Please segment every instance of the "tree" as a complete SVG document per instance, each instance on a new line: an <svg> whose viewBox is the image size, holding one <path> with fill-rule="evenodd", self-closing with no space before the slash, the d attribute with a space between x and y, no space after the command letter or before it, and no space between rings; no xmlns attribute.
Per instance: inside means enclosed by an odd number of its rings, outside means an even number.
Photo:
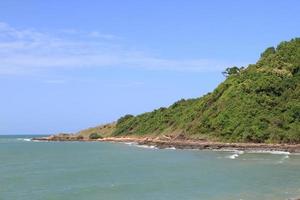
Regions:
<svg viewBox="0 0 300 200"><path fill-rule="evenodd" d="M128 120L129 119L133 118L134 116L130 114L126 114L126 115L118 119L117 123L119 124L124 122Z"/></svg>
<svg viewBox="0 0 300 200"><path fill-rule="evenodd" d="M275 54L276 52L275 48L274 47L270 47L266 49L261 55L261 57L267 57L272 54Z"/></svg>
<svg viewBox="0 0 300 200"><path fill-rule="evenodd" d="M93 133L89 135L89 139L98 139L103 138L100 134L96 133Z"/></svg>
<svg viewBox="0 0 300 200"><path fill-rule="evenodd" d="M223 72L221 73L226 77L230 76L234 74L238 74L241 70L243 68L239 68L235 66L230 68L225 68L227 69Z"/></svg>

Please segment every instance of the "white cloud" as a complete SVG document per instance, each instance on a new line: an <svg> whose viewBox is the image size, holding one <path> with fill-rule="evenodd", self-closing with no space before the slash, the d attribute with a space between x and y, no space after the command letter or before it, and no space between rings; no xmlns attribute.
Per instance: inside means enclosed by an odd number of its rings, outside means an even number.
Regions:
<svg viewBox="0 0 300 200"><path fill-rule="evenodd" d="M16 74L37 73L52 70L82 68L117 67L122 68L138 68L154 70L169 70L192 71L220 71L232 63L221 62L212 60L202 59L185 60L179 59L169 59L151 55L141 51L134 51L129 47L123 46L119 40L114 40L120 38L111 34L102 34L94 30L86 35L92 38L88 39L81 37L84 33L74 30L65 31L62 35L51 34L31 29L17 29L12 27L5 23L0 23L0 74ZM74 37L68 37L68 34L72 34Z"/></svg>
<svg viewBox="0 0 300 200"><path fill-rule="evenodd" d="M112 34L104 34L97 31L93 31L88 34L91 38L92 37L106 39L119 39L121 38Z"/></svg>

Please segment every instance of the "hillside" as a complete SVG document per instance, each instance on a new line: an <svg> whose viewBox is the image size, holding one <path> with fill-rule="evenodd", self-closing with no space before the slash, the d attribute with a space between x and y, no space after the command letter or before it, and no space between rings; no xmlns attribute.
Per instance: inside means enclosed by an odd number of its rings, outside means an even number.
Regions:
<svg viewBox="0 0 300 200"><path fill-rule="evenodd" d="M260 58L256 64L252 64L245 68L241 68L237 67L227 68L224 74L228 78L213 91L199 98L191 99L183 99L166 108L162 108L135 116L129 115L122 117L115 123L86 130L79 133L86 136L91 133L103 134L106 136L158 136L162 135L173 136L179 136L189 138L193 138L235 142L300 143L300 37L287 42L282 42L276 48L272 47L268 48L262 53Z"/></svg>

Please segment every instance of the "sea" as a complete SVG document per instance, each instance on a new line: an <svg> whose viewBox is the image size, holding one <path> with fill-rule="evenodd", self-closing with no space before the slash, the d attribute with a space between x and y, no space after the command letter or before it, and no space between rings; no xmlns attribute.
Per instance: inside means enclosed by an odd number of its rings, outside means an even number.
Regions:
<svg viewBox="0 0 300 200"><path fill-rule="evenodd" d="M75 142L37 142L29 139L36 136L24 135L16 136L0 136L0 200L284 200L300 198L300 155L283 152L254 152L232 151L195 150L158 149L153 146L140 146L134 143Z"/></svg>

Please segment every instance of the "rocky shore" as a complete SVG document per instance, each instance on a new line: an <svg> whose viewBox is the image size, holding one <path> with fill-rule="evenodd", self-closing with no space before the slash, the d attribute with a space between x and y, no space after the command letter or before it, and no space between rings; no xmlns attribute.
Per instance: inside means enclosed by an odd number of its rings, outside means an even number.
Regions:
<svg viewBox="0 0 300 200"><path fill-rule="evenodd" d="M33 140L44 141L84 141L89 142L87 141L110 142L134 142L140 145L144 145L155 146L162 149L165 148L188 149L197 149L202 150L206 149L219 150L225 150L258 151L284 151L292 153L300 153L300 144L276 144L254 143L232 143L214 142L202 140L191 140L183 138L150 138L128 137L108 137L94 140L90 139L85 139L75 135L69 135L65 134L63 135L55 135L47 137L37 138L33 138Z"/></svg>

